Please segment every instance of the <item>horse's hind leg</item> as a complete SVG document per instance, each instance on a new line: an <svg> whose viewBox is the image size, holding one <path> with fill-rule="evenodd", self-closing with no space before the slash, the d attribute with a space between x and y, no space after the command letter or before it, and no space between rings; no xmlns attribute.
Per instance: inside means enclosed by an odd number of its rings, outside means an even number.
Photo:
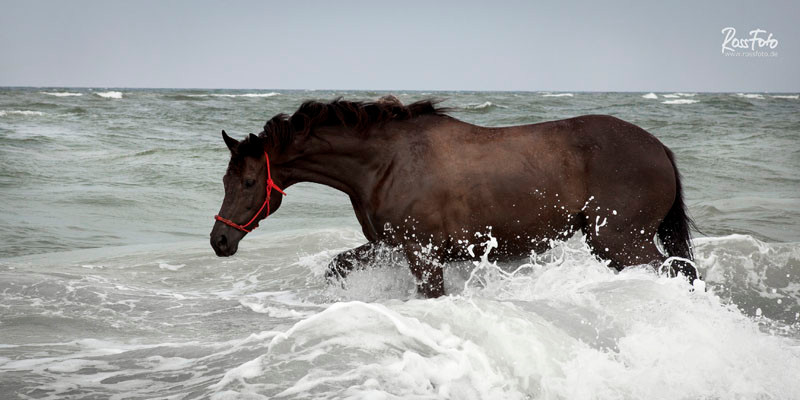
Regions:
<svg viewBox="0 0 800 400"><path fill-rule="evenodd" d="M648 264L660 270L667 258L658 248L655 243L656 226L649 226L641 227L634 223L621 225L614 227L597 227L593 224L586 224L582 229L593 252L598 258L611 261L609 266L621 271L625 266ZM666 267L669 274L674 278L681 271L687 278L690 284L698 277L694 266L682 260L673 260Z"/></svg>
<svg viewBox="0 0 800 400"><path fill-rule="evenodd" d="M325 275L327 280L342 279L346 277L349 273L355 269L365 269L369 263L375 259L378 249L379 243L370 242L356 248L338 254L328 265Z"/></svg>
<svg viewBox="0 0 800 400"><path fill-rule="evenodd" d="M654 240L656 228L652 226L639 227L632 225L604 227L598 227L593 224L587 224L583 230L587 238L587 242L595 255L602 259L610 260L610 267L620 270L627 266L645 264L655 264L659 266L667 259L658 249Z"/></svg>

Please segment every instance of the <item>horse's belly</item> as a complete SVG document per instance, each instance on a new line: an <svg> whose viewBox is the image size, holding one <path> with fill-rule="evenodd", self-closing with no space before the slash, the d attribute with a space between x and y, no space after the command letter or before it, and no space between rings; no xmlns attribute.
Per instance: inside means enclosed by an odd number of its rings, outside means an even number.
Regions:
<svg viewBox="0 0 800 400"><path fill-rule="evenodd" d="M529 256L533 253L542 253L549 249L552 241L565 240L581 227L577 214L569 215L561 213L553 215L549 213L528 213L512 220L485 224L486 229L476 229L470 234L460 237L452 235L457 240L451 240L448 247L448 258L452 260L460 260L477 259L486 251L488 242L493 238L497 241L497 246L490 254L490 260L509 261Z"/></svg>

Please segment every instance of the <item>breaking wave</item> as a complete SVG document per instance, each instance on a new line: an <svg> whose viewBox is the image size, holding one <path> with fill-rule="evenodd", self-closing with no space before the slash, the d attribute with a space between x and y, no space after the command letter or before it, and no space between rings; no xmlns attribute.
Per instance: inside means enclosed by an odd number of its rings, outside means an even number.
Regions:
<svg viewBox="0 0 800 400"><path fill-rule="evenodd" d="M103 98L117 99L121 99L123 96L122 92L116 91L108 91L106 92L95 92L94 94Z"/></svg>
<svg viewBox="0 0 800 400"><path fill-rule="evenodd" d="M688 99L673 99L671 100L667 100L662 102L662 104L692 104L700 102L698 101L700 100ZM663 96L666 97L666 96L667 95Z"/></svg>
<svg viewBox="0 0 800 400"><path fill-rule="evenodd" d="M544 97L571 97L575 96L571 93L545 93L540 96Z"/></svg>
<svg viewBox="0 0 800 400"><path fill-rule="evenodd" d="M630 268L618 274L594 258L583 240L575 238L526 263L497 265L484 259L473 269L445 272L451 297L403 302L375 299L366 302L357 298L373 293L375 286L403 299L413 284L407 275L394 273L390 267L360 272L348 279L349 289L336 292L342 301L327 306L323 311L302 318L291 327L264 335L264 353L226 372L212 388L212 395L321 398L505 398L600 399L623 398L673 399L678 398L793 398L800 394L800 382L780 371L800 369L800 348L794 339L764 333L758 317L748 315L716 293L725 290L714 281L706 293L700 281L693 292L684 279L659 276L648 267ZM699 242L699 263L704 271L721 263L719 244L730 242L728 237ZM731 257L746 259L754 254L745 252Z"/></svg>
<svg viewBox="0 0 800 400"><path fill-rule="evenodd" d="M83 96L83 94L81 93L67 92L39 92L42 94L59 97L74 97Z"/></svg>
<svg viewBox="0 0 800 400"><path fill-rule="evenodd" d="M39 111L25 110L0 110L0 117L7 116L19 115L20 116L43 116L45 113Z"/></svg>
<svg viewBox="0 0 800 400"><path fill-rule="evenodd" d="M184 96L191 97L227 97L231 98L244 97L260 98L261 97L271 97L281 95L277 92L270 92L268 93L256 93L234 94L224 94L220 93L206 94L188 94Z"/></svg>
<svg viewBox="0 0 800 400"><path fill-rule="evenodd" d="M504 109L509 107L494 103L490 101L486 101L482 103L467 104L459 108L463 110L487 110L497 108L502 108Z"/></svg>
<svg viewBox="0 0 800 400"><path fill-rule="evenodd" d="M736 93L737 96L749 99L764 99L764 95L763 94L753 93Z"/></svg>
<svg viewBox="0 0 800 400"><path fill-rule="evenodd" d="M666 94L662 94L662 97L667 98L673 98L689 97L693 97L697 94L695 93L683 93L677 92L679 93Z"/></svg>

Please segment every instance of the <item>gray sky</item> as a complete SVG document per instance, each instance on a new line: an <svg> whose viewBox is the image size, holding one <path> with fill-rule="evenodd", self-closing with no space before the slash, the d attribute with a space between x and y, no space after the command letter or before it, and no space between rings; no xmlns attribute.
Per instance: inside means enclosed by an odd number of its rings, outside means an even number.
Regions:
<svg viewBox="0 0 800 400"><path fill-rule="evenodd" d="M48 86L319 89L642 91L800 91L800 2L704 1L652 1L572 2L368 1L106 1L0 1L0 86ZM721 55L722 27L736 27L738 37L746 37L751 29L762 28L779 40L776 57L728 57Z"/></svg>

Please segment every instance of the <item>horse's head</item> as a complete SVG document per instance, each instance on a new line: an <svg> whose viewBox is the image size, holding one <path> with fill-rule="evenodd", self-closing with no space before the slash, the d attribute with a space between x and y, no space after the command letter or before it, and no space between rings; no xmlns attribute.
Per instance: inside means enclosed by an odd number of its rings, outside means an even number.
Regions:
<svg viewBox="0 0 800 400"><path fill-rule="evenodd" d="M275 170L270 171L270 166L263 139L253 134L240 142L230 137L222 130L222 136L231 154L229 165L223 180L225 191L224 199L210 235L211 246L218 256L231 256L237 251L239 241L249 232L258 226L258 222L277 210L282 202L282 191L279 183L273 181L276 177Z"/></svg>

